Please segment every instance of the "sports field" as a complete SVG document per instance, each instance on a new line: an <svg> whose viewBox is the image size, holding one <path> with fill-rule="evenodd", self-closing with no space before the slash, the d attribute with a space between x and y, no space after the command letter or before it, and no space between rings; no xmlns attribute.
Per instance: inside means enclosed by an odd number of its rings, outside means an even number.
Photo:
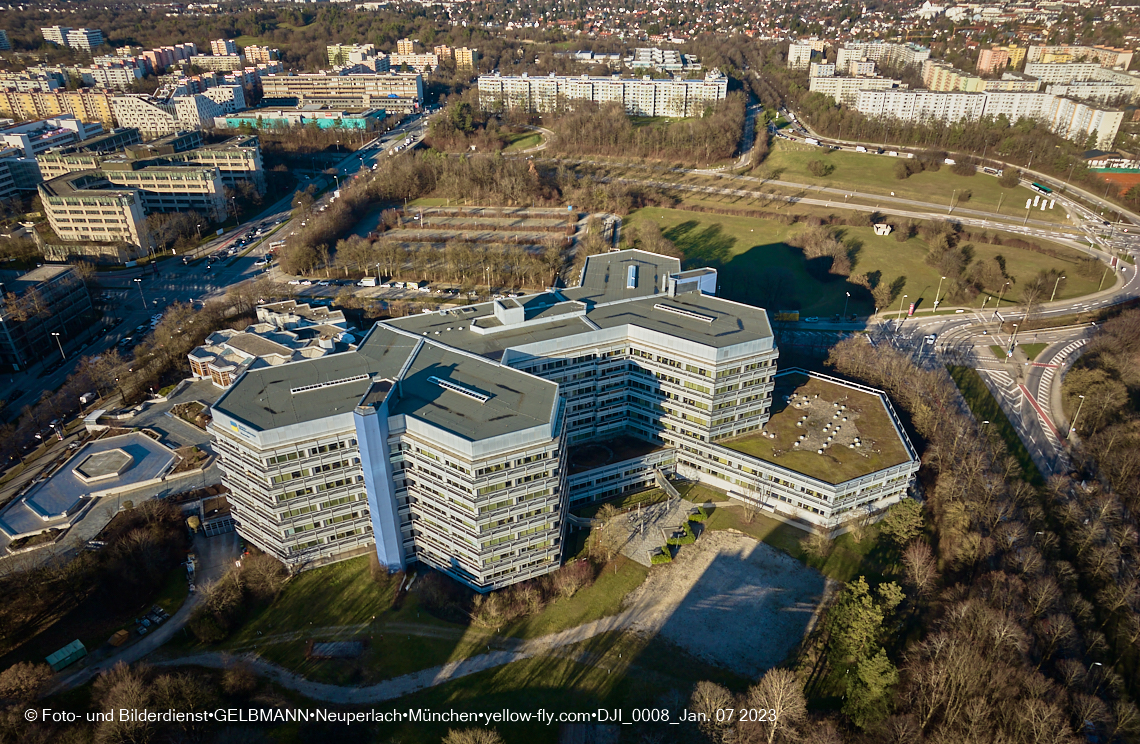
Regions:
<svg viewBox="0 0 1140 744"><path fill-rule="evenodd" d="M799 309L804 316L827 316L843 312L847 292L852 293L848 312L866 315L875 311L867 290L839 276L822 281L811 275L803 251L786 243L806 228L803 224L786 225L773 221L748 217L717 215L659 208L643 208L630 215L628 225L651 219L684 254L685 267L711 266L718 269L721 296L774 309ZM918 302L919 310L931 310L940 279L937 269L925 263L927 244L918 236L901 243L892 236L877 236L871 227L837 227L853 258L852 275L868 274L889 285L897 282L902 286L896 296L908 295L906 302ZM1083 254L1055 243L1048 246L1064 255L1064 259L1006 246L975 244L975 261L1003 256L1014 284L1004 298L1017 302L1020 285L1043 270L1055 269L1066 273L1067 280L1058 292L1057 299L1081 296L1096 290L1097 281L1078 274L1077 263ZM974 305L981 306L980 296Z"/></svg>

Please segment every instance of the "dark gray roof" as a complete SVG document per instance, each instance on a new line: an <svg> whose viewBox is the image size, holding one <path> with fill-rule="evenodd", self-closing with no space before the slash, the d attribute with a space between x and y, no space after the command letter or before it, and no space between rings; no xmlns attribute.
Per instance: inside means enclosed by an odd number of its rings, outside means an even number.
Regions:
<svg viewBox="0 0 1140 744"><path fill-rule="evenodd" d="M664 277L680 271L680 260L639 250L624 250L590 256L586 262L579 287L565 290L561 293L568 299L587 301L598 304L651 295L663 291ZM626 287L629 266L637 266L637 279L635 288Z"/></svg>
<svg viewBox="0 0 1140 744"><path fill-rule="evenodd" d="M688 292L671 297L661 295L627 302L620 302L596 307L587 314L587 318L601 328L609 328L627 323L715 348L773 338L766 310L695 292Z"/></svg>
<svg viewBox="0 0 1140 744"><path fill-rule="evenodd" d="M558 384L487 361L461 354L426 342L399 383L397 400L388 410L393 414L405 414L432 424L468 440L478 440L551 423L558 394ZM432 377L468 391L475 396L490 396L484 401L435 382Z"/></svg>
<svg viewBox="0 0 1140 744"><path fill-rule="evenodd" d="M245 372L214 405L215 409L261 431L351 412L358 404L379 404L387 394L379 396L376 384L384 380L399 380L396 397L388 412L418 418L472 441L550 423L557 398L558 385L442 345L377 324L355 351ZM490 397L484 402L428 380L431 376ZM401 379L400 373L407 364L408 370Z"/></svg>

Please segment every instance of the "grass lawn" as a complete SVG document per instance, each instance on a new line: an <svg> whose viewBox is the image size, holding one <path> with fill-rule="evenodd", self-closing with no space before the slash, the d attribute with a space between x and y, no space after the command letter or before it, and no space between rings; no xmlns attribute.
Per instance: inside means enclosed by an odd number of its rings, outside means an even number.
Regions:
<svg viewBox="0 0 1140 744"><path fill-rule="evenodd" d="M626 722L634 708L671 708L676 715L678 703L666 704L666 695L676 695L680 701L687 701L696 682L708 679L725 685L735 692L742 692L753 681L695 659L666 641L616 633L602 635L556 652L465 677L399 699L399 709L415 708L442 711L450 709L467 712L510 710L515 711L594 712L600 709L621 709ZM450 729L482 728L481 724L416 723L385 724L385 739L410 744L437 744ZM531 744L559 742L560 726L534 721L492 725L509 744Z"/></svg>
<svg viewBox="0 0 1140 744"><path fill-rule="evenodd" d="M1019 345L1026 355L1029 360L1035 360L1036 358L1048 345L1047 343L1031 343L1029 344L1021 344Z"/></svg>
<svg viewBox="0 0 1140 744"><path fill-rule="evenodd" d="M527 639L549 634L617 613L625 596L642 583L648 572L644 566L620 557L602 571L595 582L569 598L552 602L537 614L498 631L439 620L422 607L414 587L396 608L390 605L395 585L383 587L371 580L368 558L360 558L305 572L292 579L277 600L250 619L224 644L228 649L255 647L259 654L310 679L335 684L367 684L468 657L501 645L504 638ZM345 630L339 637L366 640L369 644L360 658L343 660L309 660L305 655L308 640L330 637L324 632L305 633L308 628L361 625L358 631Z"/></svg>
<svg viewBox="0 0 1140 744"><path fill-rule="evenodd" d="M789 181L839 188L849 188L854 193L888 195L934 203L944 203L948 209L955 198L953 205L1025 217L1025 198L1031 198L1035 195L1025 187L1003 188L996 177L979 173L972 176L959 176L952 173L949 166L943 166L936 172L924 171L901 181L894 176L894 168L901 158L847 151L832 151L804 144L790 143L778 139L773 142L771 152L755 173ZM1067 222L1067 214L1063 207L1059 206L1043 211L1034 206L1030 215L1033 219ZM807 164L815 159L834 166L833 172L825 177L815 177L808 171ZM959 201L954 190L969 190L972 194L968 201Z"/></svg>
<svg viewBox="0 0 1140 744"><path fill-rule="evenodd" d="M972 368L960 366L949 366L948 370L978 422L989 420L989 425L983 428L989 429L988 435L997 434L1005 444L1010 454L1018 461L1025 479L1036 484L1042 484L1044 481L1021 439L978 373Z"/></svg>
<svg viewBox="0 0 1140 744"><path fill-rule="evenodd" d="M989 348L992 354L997 358L1003 360L1007 358L1006 354L1006 350L1002 346L996 345L990 345Z"/></svg>
<svg viewBox="0 0 1140 744"><path fill-rule="evenodd" d="M840 277L821 281L810 274L802 250L786 243L805 229L805 224L784 225L774 221L748 217L705 214L659 208L643 208L631 214L628 225L651 220L685 254L684 267L712 266L720 270L721 296L755 305L778 305L778 309L799 309L802 314L825 316L843 312L847 292L851 293L849 312L866 315L875 311L867 290ZM932 305L940 278L937 270L924 262L928 247L918 236L900 244L892 237L875 235L872 228L842 226L837 229L853 254L853 274L868 274L890 284L899 283L909 302L918 300L920 312ZM975 245L975 261L1003 255L1015 285L1005 296L1016 301L1018 287L1042 270L1055 269L1073 277L1059 294L1059 298L1072 298L1096 291L1096 281L1080 275L1076 267L1083 254L1059 245L1047 244L1065 257L1057 258L1007 246Z"/></svg>
<svg viewBox="0 0 1140 744"><path fill-rule="evenodd" d="M802 549L800 542L808 533L762 513L755 516L750 523L745 521L744 510L738 507L730 506L715 509L705 524L709 530L737 530L786 553L837 581L847 582L861 575L873 583L889 578L895 573L892 560L885 556L878 540L878 528L874 524L865 528L862 539L857 542L849 532L834 540L832 550L824 560L808 556Z"/></svg>
<svg viewBox="0 0 1140 744"><path fill-rule="evenodd" d="M796 375L779 377L774 395L774 411L763 432L775 434L775 440L756 432L720 443L734 450L772 462L828 483L838 483L906 462L909 455L880 399L876 396L842 387L823 380ZM786 395L807 396L810 401L801 408L785 402ZM856 448L846 446L855 437L859 437L861 446ZM806 437L800 447L794 445L800 435ZM827 447L827 436L837 437ZM835 404L846 405L845 409L835 409ZM822 455L816 451L824 447Z"/></svg>
<svg viewBox="0 0 1140 744"><path fill-rule="evenodd" d="M503 630L504 635L521 638L536 638L616 614L626 596L643 582L648 574L648 569L635 561L620 556L603 569L592 586L578 591L573 597L552 603L534 616Z"/></svg>
<svg viewBox="0 0 1140 744"><path fill-rule="evenodd" d="M506 140L507 146L503 152L513 152L526 149L540 144L542 140L542 134L528 130L523 130L525 131L513 133L507 136Z"/></svg>

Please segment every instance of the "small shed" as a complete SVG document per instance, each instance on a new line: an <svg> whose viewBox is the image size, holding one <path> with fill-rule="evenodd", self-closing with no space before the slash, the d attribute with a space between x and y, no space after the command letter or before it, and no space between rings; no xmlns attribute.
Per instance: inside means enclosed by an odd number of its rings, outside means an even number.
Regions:
<svg viewBox="0 0 1140 744"><path fill-rule="evenodd" d="M87 655L87 650L82 642L77 639L57 651L46 657L46 661L54 671L59 671L74 663Z"/></svg>
<svg viewBox="0 0 1140 744"><path fill-rule="evenodd" d="M874 231L876 235L885 236L890 235L893 229L891 225L886 223L876 223L874 226Z"/></svg>

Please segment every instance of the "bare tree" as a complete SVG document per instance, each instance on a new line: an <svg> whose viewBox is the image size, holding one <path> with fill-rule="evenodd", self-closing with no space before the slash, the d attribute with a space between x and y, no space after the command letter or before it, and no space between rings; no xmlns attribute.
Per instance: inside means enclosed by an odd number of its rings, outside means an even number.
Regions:
<svg viewBox="0 0 1140 744"><path fill-rule="evenodd" d="M732 693L722 685L707 681L700 681L695 687L689 702L689 710L701 719L697 726L711 742L722 742L728 740L733 724L732 719L725 715L725 711L730 710L735 706Z"/></svg>
<svg viewBox="0 0 1140 744"><path fill-rule="evenodd" d="M905 573L905 579L916 591L921 596L928 596L932 591L937 580L937 566L930 548L924 541L916 540L906 547L902 557Z"/></svg>
<svg viewBox="0 0 1140 744"><path fill-rule="evenodd" d="M788 740L797 724L806 716L807 710L802 684L793 671L785 669L770 669L758 684L750 688L746 694L746 708L767 711L766 721L741 723L741 727L746 733L755 732L752 738L771 744L778 740Z"/></svg>

